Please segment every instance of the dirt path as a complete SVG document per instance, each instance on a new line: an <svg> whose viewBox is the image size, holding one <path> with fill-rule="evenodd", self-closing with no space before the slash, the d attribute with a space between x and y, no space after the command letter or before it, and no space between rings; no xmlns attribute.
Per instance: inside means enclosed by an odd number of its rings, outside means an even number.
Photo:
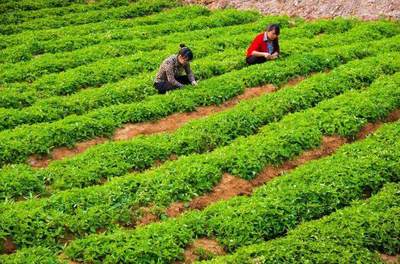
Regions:
<svg viewBox="0 0 400 264"><path fill-rule="evenodd" d="M400 255L391 256L391 255L382 254L381 255L380 254L382 261L388 264L399 264L400 262Z"/></svg>
<svg viewBox="0 0 400 264"><path fill-rule="evenodd" d="M173 204L166 210L166 214L170 217L177 217L185 211L191 209L195 209L200 210L212 204L222 200L227 200L235 196L242 195L251 195L254 189L279 176L294 169L299 166L313 160L328 156L340 147L348 142L347 139L339 137L334 136L330 137L323 137L323 139L320 147L315 149L303 152L300 156L294 159L287 161L280 166L268 166L252 180L248 181L232 175L225 173L222 178L219 184L216 185L211 192L195 198L190 202L188 207L185 207L184 203L178 202Z"/></svg>

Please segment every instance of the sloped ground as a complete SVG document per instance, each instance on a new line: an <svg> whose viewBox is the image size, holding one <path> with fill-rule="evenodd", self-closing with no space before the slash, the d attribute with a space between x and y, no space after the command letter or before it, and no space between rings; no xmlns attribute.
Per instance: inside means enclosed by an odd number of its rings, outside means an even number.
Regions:
<svg viewBox="0 0 400 264"><path fill-rule="evenodd" d="M400 0L337 0L333 1L327 0L259 0L261 1L250 0L184 0L188 3L197 3L204 4L211 8L219 8L232 7L242 9L256 9L266 14L286 14L292 16L298 16L310 19L317 18L343 16L347 17L354 16L367 20L376 19L383 17L398 20L400 19Z"/></svg>

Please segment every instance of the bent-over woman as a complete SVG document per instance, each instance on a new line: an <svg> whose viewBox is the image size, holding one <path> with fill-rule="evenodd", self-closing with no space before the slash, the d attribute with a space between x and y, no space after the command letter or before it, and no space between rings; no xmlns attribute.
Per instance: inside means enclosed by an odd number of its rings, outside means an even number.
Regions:
<svg viewBox="0 0 400 264"><path fill-rule="evenodd" d="M193 59L193 54L191 50L183 44L181 44L178 54L172 55L165 59L161 65L154 81L154 86L158 91L159 94L164 94L168 91L180 88L188 84L197 85L194 75L190 67L190 63ZM181 74L185 71L186 75Z"/></svg>

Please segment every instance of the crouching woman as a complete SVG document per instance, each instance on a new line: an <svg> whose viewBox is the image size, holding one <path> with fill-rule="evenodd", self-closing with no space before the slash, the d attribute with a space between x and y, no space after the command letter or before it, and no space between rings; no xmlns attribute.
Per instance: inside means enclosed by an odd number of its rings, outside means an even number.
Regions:
<svg viewBox="0 0 400 264"><path fill-rule="evenodd" d="M161 65L154 81L154 86L158 91L159 94L164 94L169 91L177 89L189 84L197 85L194 75L190 67L190 63L193 59L193 54L191 50L183 44L181 44L178 54L172 55L165 59ZM186 75L181 74L185 71Z"/></svg>

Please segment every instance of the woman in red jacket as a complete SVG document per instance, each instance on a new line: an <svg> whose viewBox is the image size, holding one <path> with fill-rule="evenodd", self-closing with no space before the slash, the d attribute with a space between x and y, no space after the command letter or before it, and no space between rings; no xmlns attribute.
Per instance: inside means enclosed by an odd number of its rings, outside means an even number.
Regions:
<svg viewBox="0 0 400 264"><path fill-rule="evenodd" d="M272 60L276 59L279 55L280 51L278 37L280 33L280 28L278 24L272 24L267 27L266 31L257 35L248 49L247 52L246 62L250 65L254 64L263 63L268 60Z"/></svg>

